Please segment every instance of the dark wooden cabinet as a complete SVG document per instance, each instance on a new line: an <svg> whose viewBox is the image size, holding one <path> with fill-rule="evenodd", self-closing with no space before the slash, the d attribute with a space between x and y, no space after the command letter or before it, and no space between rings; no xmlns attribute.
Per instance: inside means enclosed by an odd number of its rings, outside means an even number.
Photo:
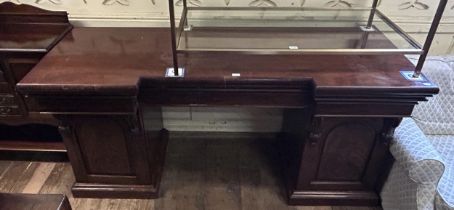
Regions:
<svg viewBox="0 0 454 210"><path fill-rule="evenodd" d="M17 136L11 133L0 135L0 150L25 151L65 151L61 141L50 143L46 140L52 139L50 135L48 139L37 139L30 135L25 139L23 133L32 132L29 130L25 130L23 125L32 124L39 124L44 126L43 129L50 131L45 124L56 124L56 121L51 118L37 115L29 115L28 108L25 103L22 96L15 90L16 84L32 70L46 54L72 27L69 23L66 12L51 12L25 5L16 5L10 2L5 2L0 5L0 126L6 127L0 130L16 130ZM41 134L36 136L44 137ZM57 150L54 148L61 148Z"/></svg>
<svg viewBox="0 0 454 210"><path fill-rule="evenodd" d="M364 94L365 89L371 88L350 87L328 90L315 88L314 102L306 111L291 110L287 111L284 118L285 125L282 157L286 176L289 203L307 205L380 205L379 193L390 166L391 155L389 151L389 144L394 132L402 117L410 115L413 108L416 103L428 96L424 89L414 92L410 90L395 90L391 88L378 93L371 89L369 94ZM431 90L436 92L438 88Z"/></svg>

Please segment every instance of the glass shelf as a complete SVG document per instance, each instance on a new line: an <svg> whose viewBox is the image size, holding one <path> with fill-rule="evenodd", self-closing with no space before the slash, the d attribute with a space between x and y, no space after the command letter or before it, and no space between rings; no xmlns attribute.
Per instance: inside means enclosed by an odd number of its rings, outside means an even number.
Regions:
<svg viewBox="0 0 454 210"><path fill-rule="evenodd" d="M178 64L178 54L196 52L224 52L254 54L352 54L362 55L369 54L375 55L390 54L421 54L412 77L419 78L427 55L434 38L448 0L440 0L427 36L423 46L418 43L385 15L377 7L379 0L372 0L372 6L368 8L333 9L298 7L188 7L187 0L169 0L169 7L171 34L173 66L167 69L175 77L184 77L184 67ZM175 11L175 4L183 4L176 8L181 11ZM182 15L179 19L175 17L177 13Z"/></svg>
<svg viewBox="0 0 454 210"><path fill-rule="evenodd" d="M327 9L305 8L247 8L241 7L237 8L197 7L187 7L182 13L176 35L177 52L231 52L255 54L393 54L418 54L423 53L420 45L394 24L381 13L377 11L370 29L366 27L372 9Z"/></svg>

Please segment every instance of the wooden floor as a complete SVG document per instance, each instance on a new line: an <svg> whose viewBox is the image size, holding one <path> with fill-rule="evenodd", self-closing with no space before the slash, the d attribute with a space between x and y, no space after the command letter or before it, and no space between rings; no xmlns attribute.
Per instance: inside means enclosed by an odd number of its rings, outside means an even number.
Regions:
<svg viewBox="0 0 454 210"><path fill-rule="evenodd" d="M245 135L224 135L216 137L204 137L199 135L173 134L169 144L165 168L161 186L161 198L154 200L113 199L73 199L70 188L74 180L70 164L63 162L35 162L0 160L0 192L33 193L64 193L68 195L73 209L78 210L92 209L96 210L113 209L124 210L128 209L173 210L179 209L186 210L233 210L237 209L250 210L348 210L377 210L382 208L364 207L332 207L328 206L316 207L301 207L287 206L285 201L283 185L281 181L279 168L275 167L277 162L276 154L273 149L272 138L258 138Z"/></svg>

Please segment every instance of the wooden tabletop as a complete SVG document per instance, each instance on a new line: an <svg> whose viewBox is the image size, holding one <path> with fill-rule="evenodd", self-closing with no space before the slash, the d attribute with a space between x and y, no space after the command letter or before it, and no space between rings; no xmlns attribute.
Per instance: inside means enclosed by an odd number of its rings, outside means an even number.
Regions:
<svg viewBox="0 0 454 210"><path fill-rule="evenodd" d="M408 81L401 76L399 70L413 70L413 65L402 55L310 55L238 55L226 53L201 53L184 55L180 56L181 63L186 69L186 74L184 78L168 78L164 76L166 68L172 66L169 29L165 28L74 28L66 37L53 48L31 72L18 84L17 89L25 94L127 95L133 95L138 94L140 88L153 87L221 88L268 87L287 89L301 88L302 82L312 81L316 88L316 94L348 94L353 89L359 94L372 94L377 91L397 94L404 93L421 93L430 94L438 91L435 85L428 83ZM240 77L233 77L231 73L239 73Z"/></svg>

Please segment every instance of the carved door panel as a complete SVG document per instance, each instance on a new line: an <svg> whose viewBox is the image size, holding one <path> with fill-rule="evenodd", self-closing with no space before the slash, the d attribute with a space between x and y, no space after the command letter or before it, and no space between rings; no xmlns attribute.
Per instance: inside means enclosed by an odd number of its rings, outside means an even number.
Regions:
<svg viewBox="0 0 454 210"><path fill-rule="evenodd" d="M322 117L316 117L313 122L310 134L303 144L302 153L298 169L299 169L293 192L293 197L297 203L302 200L314 204L320 201L310 198L316 195L320 198L325 197L326 201L336 197L336 201L333 200L333 204L339 200L349 202L356 199L370 200L365 202L371 204L378 202L378 195L376 191L378 180L382 175L381 171L386 169L384 164L388 154L387 138L386 135L393 130L392 121L382 118L362 118Z"/></svg>
<svg viewBox="0 0 454 210"><path fill-rule="evenodd" d="M363 181L368 179L365 175L375 176L368 171L373 169L369 162L375 162L377 158L383 158L372 154L377 152L376 147L383 143L381 138L385 121L381 118L317 118L314 126L314 130L308 140L304 147L303 158L301 163L302 175L298 184L299 188L318 189L322 188L335 190L350 189L354 188L359 190L370 188ZM307 170L309 166L312 170Z"/></svg>

